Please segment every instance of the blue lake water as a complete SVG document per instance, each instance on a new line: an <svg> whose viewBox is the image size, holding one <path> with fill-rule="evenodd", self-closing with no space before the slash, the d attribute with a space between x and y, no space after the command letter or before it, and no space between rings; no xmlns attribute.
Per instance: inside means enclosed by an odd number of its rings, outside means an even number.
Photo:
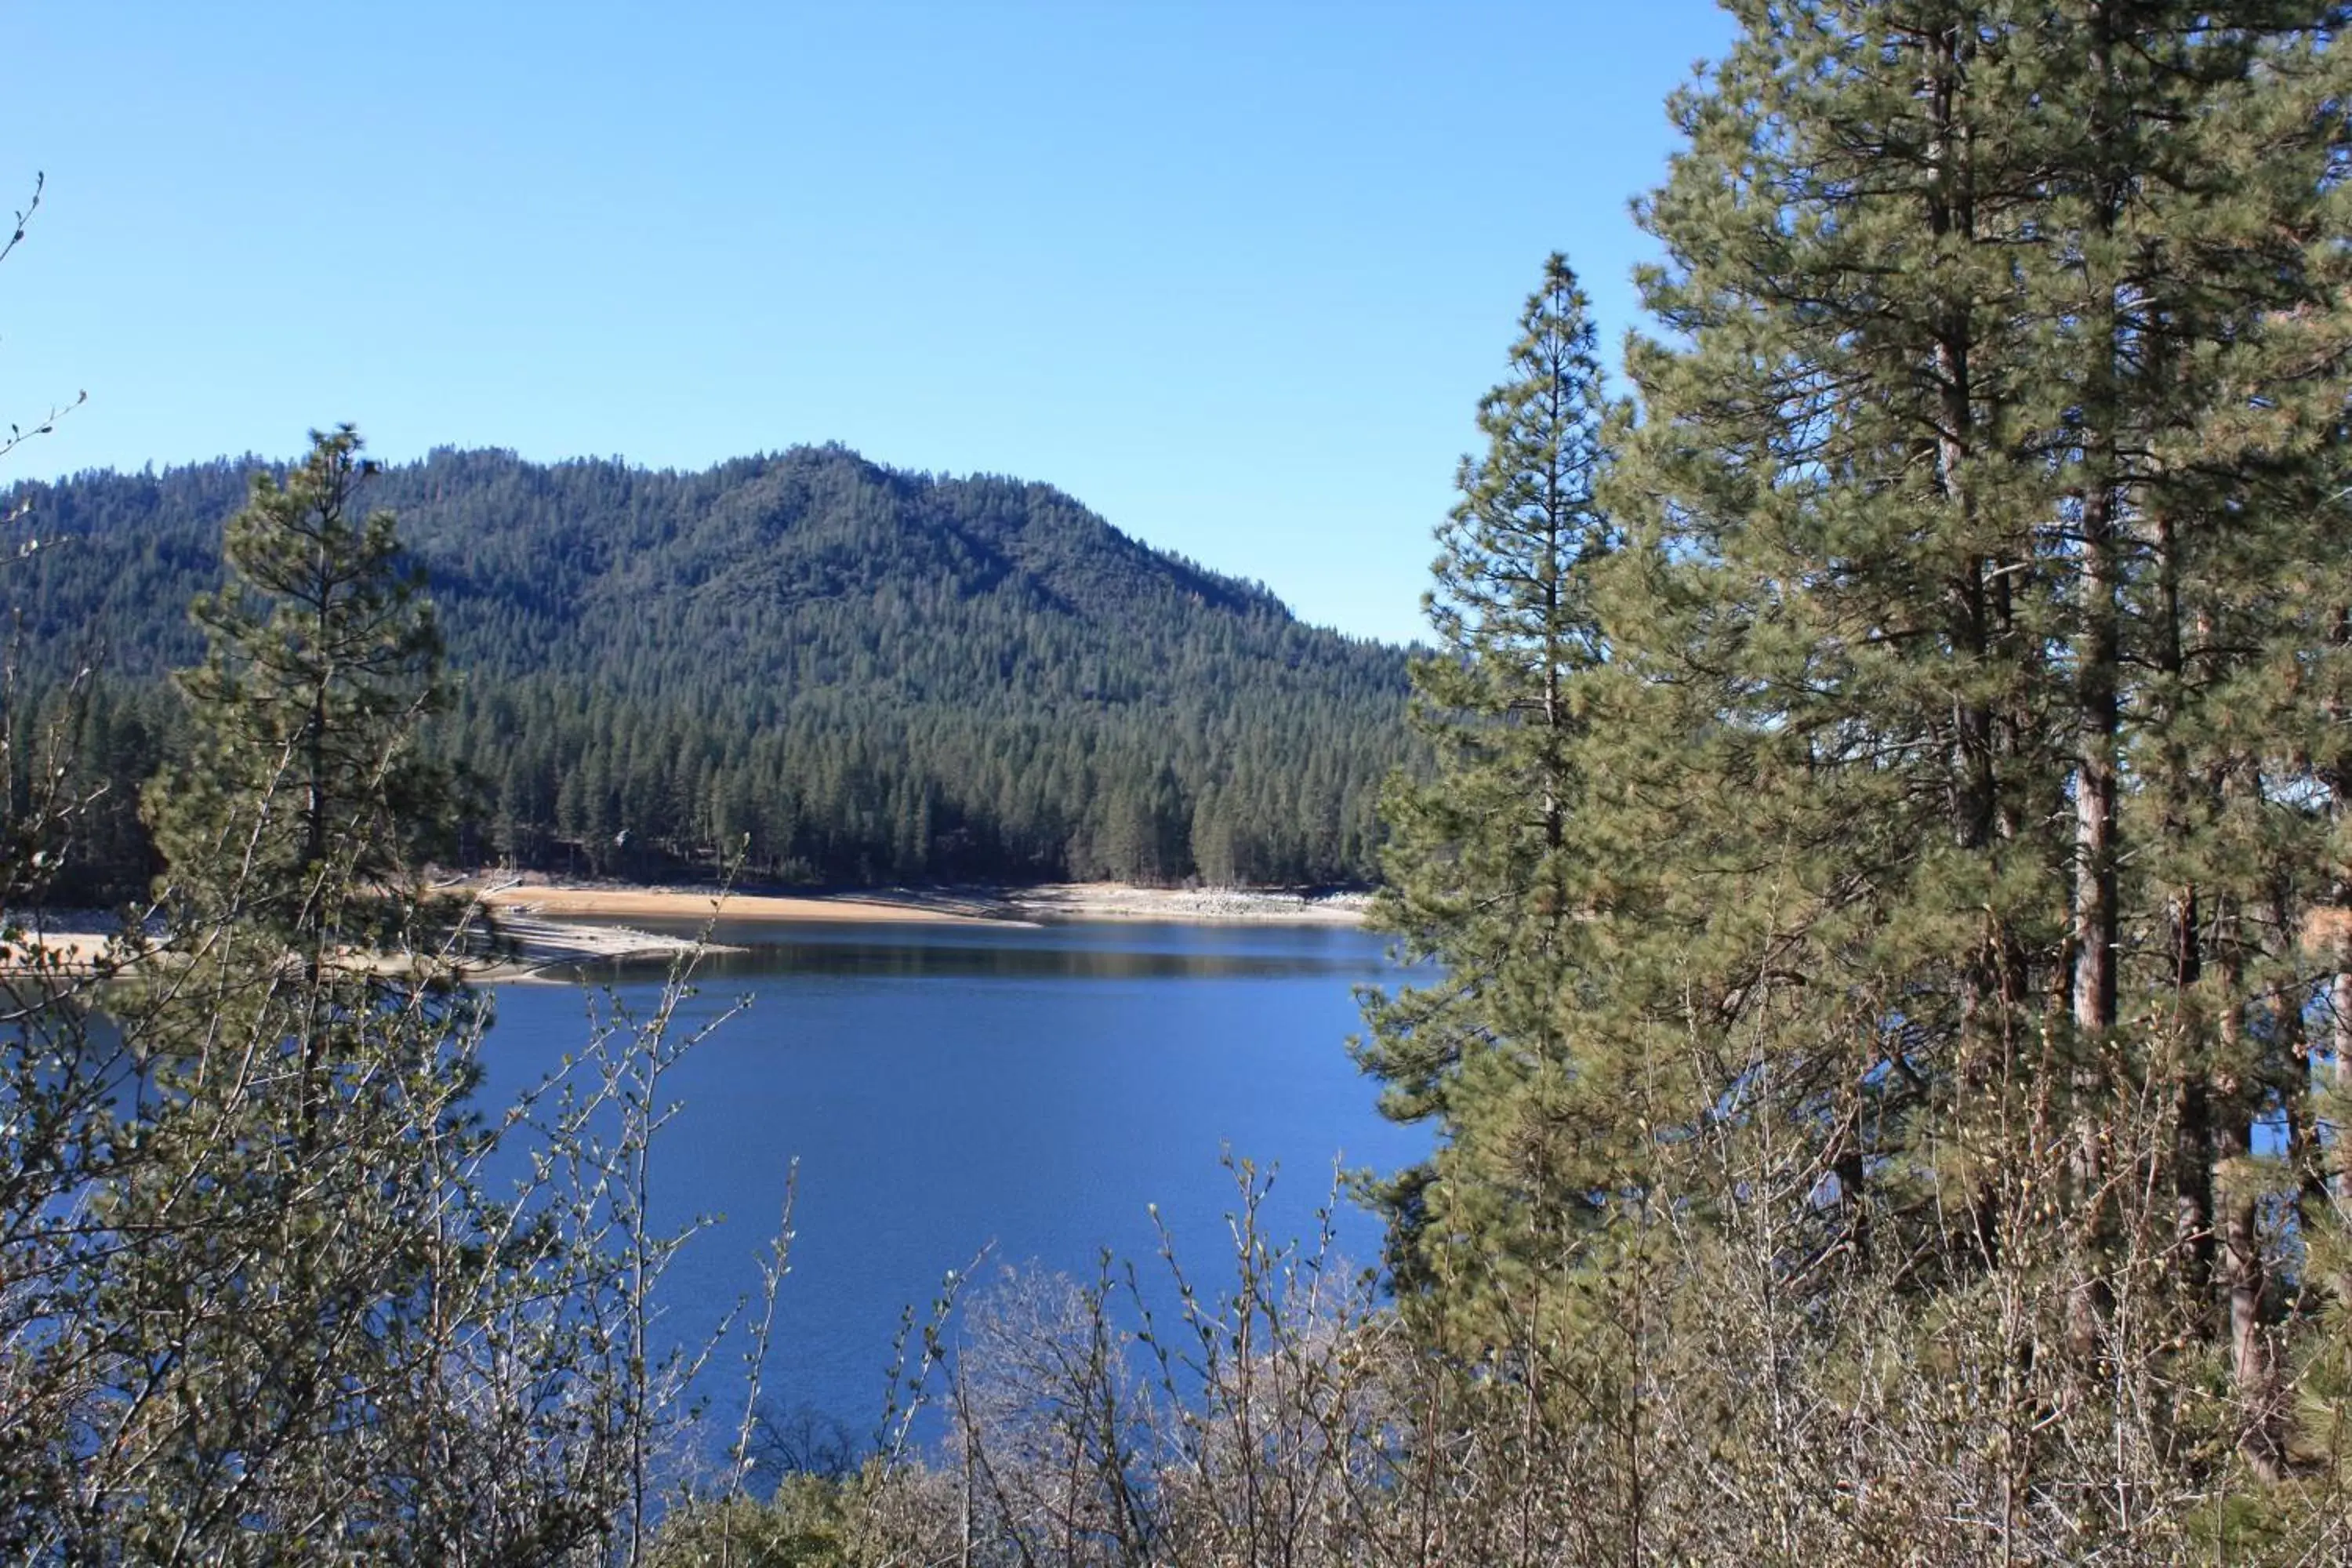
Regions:
<svg viewBox="0 0 2352 1568"><path fill-rule="evenodd" d="M1354 988L1398 982L1381 939L1349 928L1077 923L1033 928L946 925L832 926L750 922L722 925L715 939L749 951L708 958L678 1022L689 1027L748 996L750 1005L694 1050L667 1086L683 1104L656 1153L656 1221L723 1213L726 1223L689 1243L664 1282L667 1334L695 1339L758 1281L757 1257L774 1226L789 1161L801 1162L795 1240L764 1384L773 1405L824 1413L861 1434L876 1425L901 1309L929 1306L945 1273L988 1249L982 1278L1009 1262L1092 1277L1103 1247L1155 1268L1154 1203L1183 1258L1211 1282L1231 1270L1227 1218L1236 1197L1222 1152L1279 1168L1265 1211L1279 1236L1312 1236L1337 1163L1388 1170L1421 1156L1427 1133L1383 1122L1343 1043L1359 1026ZM598 984L642 1016L658 997L661 969L617 967L581 984L501 986L486 1052L485 1103L495 1105L582 1045ZM1362 1263L1377 1258L1379 1222L1343 1203L1336 1224L1342 1250Z"/></svg>

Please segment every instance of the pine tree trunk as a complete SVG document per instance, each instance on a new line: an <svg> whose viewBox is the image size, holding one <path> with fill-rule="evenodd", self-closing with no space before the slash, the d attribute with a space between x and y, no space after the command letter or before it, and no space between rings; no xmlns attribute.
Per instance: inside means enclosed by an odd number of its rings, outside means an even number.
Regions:
<svg viewBox="0 0 2352 1568"><path fill-rule="evenodd" d="M2330 982L2331 1021L2330 1038L2333 1074L2339 1092L2352 1094L2352 970L2337 970ZM2338 1137L2334 1147L2335 1166L2328 1177L2328 1187L2336 1204L2352 1205L2352 1138ZM2338 911L2352 926L2352 910L2339 903ZM2352 1282L2339 1282L2339 1292Z"/></svg>
<svg viewBox="0 0 2352 1568"><path fill-rule="evenodd" d="M2332 868L2332 889L2326 910L2332 923L2322 935L2338 964L2329 982L2329 1045L2335 1087L2339 1093L2352 1095L2352 867L2339 865ZM2325 1178L2326 1188L2338 1205L2352 1205L2352 1138L2336 1138L2333 1168ZM2335 842L2345 843L2347 792L2352 792L2352 768L2339 766L2326 773ZM2340 658L2352 644L2352 606L2337 605L2331 617L2331 637ZM2341 733L2349 717L2341 700L2331 700L2326 706L2331 728ZM2352 1279L2337 1281L2338 1296L2352 1292Z"/></svg>
<svg viewBox="0 0 2352 1568"><path fill-rule="evenodd" d="M2113 1218L2105 1190L2108 1178L2106 1096L2103 1058L2116 1022L2116 847L2117 611L2112 492L2102 481L2084 500L2080 589L2083 623L2077 685L2074 906L2071 1018L2076 1059L2072 1080L2076 1101L2073 1171L2084 1246L2073 1298L2071 1331L2078 1353L2090 1354L2101 1340L2108 1290L2102 1277Z"/></svg>
<svg viewBox="0 0 2352 1568"><path fill-rule="evenodd" d="M2220 1262L2226 1301L2232 1383L2240 1405L2240 1455L2265 1482L2276 1483L2285 1476L2285 1456L2276 1374L2263 1319L2263 1300L2267 1280L2254 1195L2249 1194L2231 1200L2221 1216ZM2221 1162L2243 1160L2250 1152L2251 1122L2242 1114L2231 1114L2219 1138L2216 1150Z"/></svg>
<svg viewBox="0 0 2352 1568"><path fill-rule="evenodd" d="M2203 1317L2215 1263L2213 1161L2210 1048L2197 993L2203 976L2202 895L2194 881L2183 881L2169 891L2165 910L2171 967L2174 1125L2173 1174L2176 1253L2183 1261L2182 1290ZM2182 721L2188 675L2183 641L2181 540L2170 516L2158 515L2153 531L2159 595L2154 630L2156 671L2165 698L2161 719L2168 731L2160 744L2163 776L2155 782L2164 800L2162 830L2168 845L2178 849L2190 834L2193 797L2199 786L2177 729Z"/></svg>
<svg viewBox="0 0 2352 1568"><path fill-rule="evenodd" d="M1963 31L1955 26L1937 32L1927 45L1930 63L1927 225L1938 241L1976 241L1976 219L1970 132L1958 111L1965 68ZM1972 373L1975 340L1970 305L1965 300L1945 305L1934 330L1932 355L1939 395L1934 455L1937 492L1964 538L1976 540L1978 519L1967 471L1977 437L1976 391ZM1995 710L1990 701L1979 695L1958 702L1953 724L1958 795L1952 808L1954 841L1964 850L1989 855L2001 833ZM2009 995L1998 927L1990 921L1982 945L1960 973L1958 1005L1960 1068L1970 1100L1979 1103L2004 1074L1998 1058L2008 1031L1998 1007ZM1996 605L2005 603L2005 564L1977 553L1954 586L1949 639L1961 669L1980 671L1994 654ZM2000 1249L1997 1158L1974 1177L1971 1201L1979 1261L1989 1268Z"/></svg>
<svg viewBox="0 0 2352 1568"><path fill-rule="evenodd" d="M2084 367L2076 658L2072 1020L2076 1106L2074 1174L2085 1247L2072 1300L2072 1331L2078 1352L2089 1352L2101 1339L2107 1291L2103 1277L2112 1217L2105 1189L2109 1176L2103 1059L2116 1020L2116 802L2120 640L2116 377L2123 312L2116 281L2095 278L2091 306L2098 315L2084 340L2097 359ZM2092 172L2100 187L2092 218L2098 240L2109 238L2121 205L2123 177L2113 158L2112 16L2106 5L2091 6L2090 79L2096 99L2092 112L2101 165Z"/></svg>

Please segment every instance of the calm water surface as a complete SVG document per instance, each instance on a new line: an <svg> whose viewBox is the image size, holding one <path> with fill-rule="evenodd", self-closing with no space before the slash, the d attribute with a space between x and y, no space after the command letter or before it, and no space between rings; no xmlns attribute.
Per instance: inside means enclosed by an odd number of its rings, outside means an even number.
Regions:
<svg viewBox="0 0 2352 1568"><path fill-rule="evenodd" d="M929 1303L944 1272L989 1249L984 1273L1017 1262L1091 1277L1102 1247L1150 1264L1158 1241L1146 1206L1156 1203L1183 1257L1211 1280L1230 1251L1225 1222L1235 1191L1219 1159L1224 1151L1279 1168L1268 1212L1281 1235L1311 1235L1336 1163L1389 1170L1420 1156L1427 1135L1382 1122L1342 1043L1358 1026L1354 987L1397 982L1381 938L1346 928L1076 924L1026 928L930 925L837 926L743 922L721 926L716 940L750 950L708 959L683 1021L704 1020L747 995L751 1005L693 1052L671 1081L682 1108L656 1152L656 1220L723 1214L727 1223L690 1243L664 1284L668 1333L697 1337L757 1281L757 1257L774 1224L789 1161L801 1161L795 1243L765 1381L778 1408L820 1410L865 1433L880 1415L892 1339L903 1307ZM584 1039L594 984L502 986L486 1058L488 1104L544 1074ZM621 967L591 977L642 1016L654 1006L661 972ZM1377 1256L1378 1222L1343 1205L1337 1223L1343 1250L1360 1261Z"/></svg>

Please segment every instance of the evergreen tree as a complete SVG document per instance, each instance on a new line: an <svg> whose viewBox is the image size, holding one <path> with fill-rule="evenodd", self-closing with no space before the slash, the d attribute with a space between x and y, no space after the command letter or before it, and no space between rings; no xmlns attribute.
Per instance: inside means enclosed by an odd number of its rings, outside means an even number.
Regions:
<svg viewBox="0 0 2352 1568"><path fill-rule="evenodd" d="M198 596L190 612L210 644L205 661L179 679L194 722L189 754L170 771L151 813L158 848L170 867L162 892L166 905L200 922L233 917L240 929L303 943L309 973L336 944L373 944L377 919L400 905L378 896L397 891L446 840L454 804L446 769L422 757L416 732L443 700L436 677L442 647L430 608L418 595L422 575L404 564L390 513L357 514L356 489L373 473L349 426L314 438L309 460L282 478L257 474L247 506L227 522L223 553L235 576L220 593Z"/></svg>
<svg viewBox="0 0 2352 1568"><path fill-rule="evenodd" d="M1589 679L1607 657L1593 596L1593 574L1615 546L1615 530L1595 497L1609 458L1604 403L1586 300L1565 258L1553 254L1522 313L1506 381L1483 398L1476 416L1487 449L1463 464L1426 606L1440 648L1413 664L1412 724L1432 747L1433 770L1392 781L1383 806L1389 831L1376 922L1401 936L1405 958L1442 963L1444 979L1389 996L1368 992L1361 1065L1386 1082L1382 1110L1401 1121L1434 1119L1446 1142L1433 1169L1408 1173L1388 1190L1409 1277L1433 1266L1410 1254L1423 1242L1455 1248L1454 1268L1495 1266L1530 1212L1558 1213L1585 1186L1571 1142L1548 1112L1570 1072L1559 1022L1591 889L1591 847L1578 831Z"/></svg>
<svg viewBox="0 0 2352 1568"><path fill-rule="evenodd" d="M281 481L263 477L229 533L236 584L196 611L213 643L205 664L186 676L192 759L155 784L147 804L170 861L158 889L167 931L127 933L104 999L119 1046L86 1026L79 1003L53 996L20 1021L26 1052L115 1091L11 1148L73 1151L24 1162L11 1175L73 1172L58 1201L83 1217L54 1233L43 1277L72 1290L72 1305L6 1346L13 1405L0 1542L29 1561L546 1562L593 1546L610 1527L617 1481L612 1446L640 1408L595 1357L600 1259L593 1231L526 1220L485 1200L473 1176L488 1143L468 1105L483 1014L456 974L457 946L419 886L418 849L437 840L447 819L447 780L417 758L415 730L434 700L437 642L385 514L355 521L352 503L366 471L349 427L317 438L310 461Z"/></svg>
<svg viewBox="0 0 2352 1568"><path fill-rule="evenodd" d="M1633 354L1646 418L1612 496L1638 542L1605 597L1626 724L1591 767L1611 779L1603 815L1626 871L1602 1001L1579 1019L1649 1066L1652 1162L1689 1248L1691 1322L1767 1357L1765 1378L1712 1382L1725 1427L1755 1450L1807 1456L1769 1470L1774 1515L1840 1529L1839 1489L1871 1490L1886 1508L1992 1520L1979 1551L2049 1528L2056 1552L2146 1551L2181 1521L2125 1500L2134 1489L2183 1485L2227 1452L2271 1481L2293 1468L2280 1286L2309 1226L2305 1173L2256 1157L2261 1121L2308 1126L2315 967L2293 934L2319 887L2326 796L2310 768L2324 689L2341 680L2323 607L2288 584L2344 582L2343 70L2333 5L1874 2L1743 6L1744 37L1677 114L1692 142L1643 214L1671 258L1644 285L1669 337ZM1934 1348L1954 1383L1932 1418L1923 1392L1882 1447L1834 1463L1804 1449L1795 1385ZM1901 1472L1935 1481L1901 1500L1869 1479ZM2063 1475L2074 1501L2033 1516ZM1931 1448L1971 1463L1914 1469Z"/></svg>

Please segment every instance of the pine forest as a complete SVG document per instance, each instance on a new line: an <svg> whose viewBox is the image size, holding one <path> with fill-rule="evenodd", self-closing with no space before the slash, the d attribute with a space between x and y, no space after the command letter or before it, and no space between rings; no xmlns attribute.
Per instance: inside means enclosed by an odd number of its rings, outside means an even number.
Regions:
<svg viewBox="0 0 2352 1568"><path fill-rule="evenodd" d="M1403 759L1402 654L1299 624L1269 593L1139 545L1045 485L893 473L840 449L806 449L681 475L594 460L541 466L498 452L445 452L371 476L360 503L393 513L447 637L455 693L424 743L464 772L470 790L456 851L465 862L627 879L709 877L834 885L1110 879L1147 883L1359 884L1371 875L1380 780ZM226 461L150 475L96 473L16 489L0 504L38 521L43 547L16 567L26 708L94 668L99 686L77 709L76 776L106 787L59 897L109 904L143 890L156 863L136 812L141 784L178 745L178 715L162 678L200 651L184 606L221 582L220 531L260 463Z"/></svg>

